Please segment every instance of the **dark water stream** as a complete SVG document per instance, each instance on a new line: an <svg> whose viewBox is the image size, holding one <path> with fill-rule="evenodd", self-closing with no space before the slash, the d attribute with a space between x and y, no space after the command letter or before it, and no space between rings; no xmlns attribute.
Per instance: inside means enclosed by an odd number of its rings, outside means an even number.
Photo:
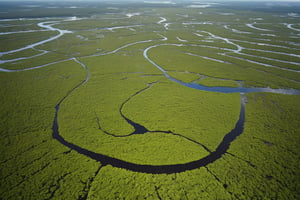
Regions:
<svg viewBox="0 0 300 200"><path fill-rule="evenodd" d="M235 128L226 135L218 146L216 150L212 152L207 156L198 160L187 163L170 165L145 165L128 162L120 159L115 158L102 154L90 151L67 141L60 135L59 130L58 119L58 115L60 103L56 106L56 112L54 121L53 126L53 138L57 140L62 144L79 153L89 157L102 163L102 165L111 165L115 167L122 168L138 172L157 174L164 173L168 174L172 173L176 173L194 169L204 166L215 161L221 157L228 149L232 141L243 132L243 127L245 119L245 110L244 105L245 104L241 103L241 107L239 119L235 126Z"/></svg>
<svg viewBox="0 0 300 200"><path fill-rule="evenodd" d="M182 172L188 170L195 169L206 165L213 162L221 157L227 151L229 147L231 142L239 135L243 132L243 127L245 119L245 112L244 103L241 97L241 106L239 119L234 129L228 133L226 135L215 151L212 152L207 156L198 160L187 163L178 164L170 165L145 165L128 162L120 159L115 158L102 154L94 152L67 141L63 138L59 131L58 115L61 104L75 89L86 83L89 77L89 72L86 79L79 84L70 91L68 93L55 107L56 111L54 120L53 125L53 138L57 140L62 144L71 149L79 153L89 157L100 162L104 165L112 165L112 166L126 169L138 172L150 173L154 174L165 173L171 173ZM120 108L120 114L128 123L134 127L135 131L129 135L136 134L142 134L148 131L145 127L139 124L134 122L123 115ZM124 104L130 100L130 97L121 105L121 109L124 105ZM160 132L169 133L171 132L165 131L158 131ZM133 95L133 96L139 93L145 89L143 89L137 93ZM88 69L86 68L86 69L88 73Z"/></svg>
<svg viewBox="0 0 300 200"><path fill-rule="evenodd" d="M144 57L161 70L169 79L189 88L214 92L229 93L240 93L241 97L239 118L233 130L226 134L219 145L214 151L210 151L209 155L194 161L186 163L167 165L148 165L138 164L115 158L99 153L93 152L89 150L67 141L62 137L59 131L58 115L61 103L77 88L88 81L89 75L88 69L81 63L86 70L88 75L84 81L72 89L55 107L56 111L53 123L53 138L57 140L62 144L79 153L89 157L102 163L102 165L111 165L115 167L122 168L138 172L157 174L166 173L166 174L182 172L188 170L196 169L207 165L222 157L229 148L230 144L243 132L245 119L245 101L244 93L253 92L269 92L285 94L300 94L300 90L282 90L278 89L274 90L269 88L256 88L252 89L250 88L212 87L208 87L191 83L185 83L169 76L164 69L159 66L147 57L144 52ZM134 122L125 116L121 111L123 106L134 96L146 89L139 91L129 98L121 105L120 112L121 116L135 129L134 132L127 136L134 134L143 134L147 132L156 132L154 131L150 131L144 126ZM169 131L157 131L164 133L173 133ZM99 129L100 127L100 121L99 123Z"/></svg>

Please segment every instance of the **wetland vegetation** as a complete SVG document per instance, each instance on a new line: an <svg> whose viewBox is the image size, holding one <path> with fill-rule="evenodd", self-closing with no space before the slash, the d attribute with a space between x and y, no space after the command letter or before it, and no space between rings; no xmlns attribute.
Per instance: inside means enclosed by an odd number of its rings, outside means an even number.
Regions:
<svg viewBox="0 0 300 200"><path fill-rule="evenodd" d="M299 199L300 175L299 167L300 117L300 3L295 2L287 3L272 3L231 2L207 3L187 1L145 2L54 2L18 2L0 1L0 138L0 199L6 200L11 199L167 199Z"/></svg>

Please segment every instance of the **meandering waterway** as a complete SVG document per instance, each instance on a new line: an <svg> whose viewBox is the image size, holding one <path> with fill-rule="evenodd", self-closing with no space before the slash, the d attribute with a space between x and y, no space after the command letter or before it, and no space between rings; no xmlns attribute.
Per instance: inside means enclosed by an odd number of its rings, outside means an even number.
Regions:
<svg viewBox="0 0 300 200"><path fill-rule="evenodd" d="M135 129L131 134L123 136L121 137L129 137L135 134L140 134L143 138L142 134L149 132L158 132L175 135L196 143L202 148L209 152L209 155L194 161L186 163L181 163L170 165L145 165L126 161L119 158L116 158L96 152L91 151L65 140L59 129L59 123L58 119L61 104L67 99L72 92L90 80L90 72L87 66L74 57L69 59L59 61L50 63L44 65L17 70L12 70L0 68L0 71L5 72L17 72L31 70L47 66L64 61L71 60L81 65L86 70L86 78L67 93L58 103L55 107L55 115L52 128L53 130L53 138L67 147L102 163L102 165L110 165L117 167L139 172L151 173L155 174L162 173L174 173L199 168L215 161L224 155L233 141L243 132L245 119L245 93L258 92L266 92L282 94L296 95L300 95L300 90L290 89L255 88L247 88L241 86L237 88L231 87L209 87L195 83L186 83L170 76L166 70L149 57L148 52L152 49L162 46L177 46L194 45L192 44L155 44L144 49L143 55L145 59L162 72L162 74L170 80L188 88L192 88L197 90L224 93L240 93L240 109L239 118L235 125L234 129L229 132L224 134L225 135L221 142L214 151L208 149L203 145L184 136L180 135L180 133L174 133L170 131L158 130L150 130L146 127L131 120L122 113L122 109L125 104L130 101L132 97L140 94L147 89L151 87L151 84L145 88L129 96L127 100L123 102L120 108L120 114L123 119ZM17 49L5 52L0 52L1 55L13 53L36 47L37 46L57 39L66 33L73 33L67 30L61 30L52 26L60 21L47 21L38 23L38 26L47 30L57 31L58 35L42 41ZM229 50L238 54L243 50L243 47L233 42L230 39L218 36L206 31L202 31L214 39L224 40L223 41L236 47L236 49L229 49ZM103 56L116 53L120 50L133 45L152 42L155 40L146 40L130 43L122 46L108 53L96 54L85 57L99 56ZM101 127L99 117L98 120L99 130L113 137L117 136L107 132ZM156 23L161 24L167 20L161 16L161 20ZM13 61L32 58L32 57L17 58ZM37 56L47 53L47 51L41 50L43 52ZM176 38L181 42L188 42L183 40ZM77 18L71 18L68 20L77 20ZM167 40L169 38L165 37L161 41ZM222 62L226 61L216 60L213 61ZM12 61L2 61L3 63ZM251 23L249 27L253 28ZM206 59L211 59L207 57L203 57Z"/></svg>

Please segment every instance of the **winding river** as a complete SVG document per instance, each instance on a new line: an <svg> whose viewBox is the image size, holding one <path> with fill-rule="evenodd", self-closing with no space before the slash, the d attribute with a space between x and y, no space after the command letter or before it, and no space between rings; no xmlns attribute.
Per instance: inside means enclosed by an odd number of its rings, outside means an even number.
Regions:
<svg viewBox="0 0 300 200"><path fill-rule="evenodd" d="M69 142L65 140L59 131L58 115L61 104L73 91L88 81L89 75L87 67L87 75L85 80L71 90L55 107L56 110L52 128L53 130L53 138L59 141L60 143L77 152L98 161L103 165L111 165L115 167L122 168L133 171L147 173L156 174L167 173L165 174L184 172L182 171L190 170L205 166L215 161L225 154L229 147L236 137L240 135L243 131L245 119L245 104L244 100L245 98L243 93L241 93L241 103L239 118L233 130L226 134L222 141L218 146L215 151L209 153L209 155L198 160L186 163L169 165L148 165L138 164L115 158L102 154L90 151L75 144ZM142 134L147 132L148 130L143 126L136 123L127 118L121 113L121 115L128 123L134 127L135 131L128 136L135 134ZM172 133L167 131L148 131L150 132L155 132ZM128 101L127 99L122 105Z"/></svg>
<svg viewBox="0 0 300 200"><path fill-rule="evenodd" d="M225 87L209 87L194 83L185 83L170 76L164 68L153 61L148 55L149 50L161 46L171 45L176 46L182 46L185 44L159 44L150 46L144 50L143 54L144 58L163 73L168 79L186 87L198 90L223 93L240 93L240 109L239 118L235 125L234 129L227 133L225 135L221 142L213 152L209 150L204 146L199 143L199 145L206 149L210 154L207 156L191 162L168 165L148 165L138 164L130 162L99 153L94 152L67 141L64 138L60 133L58 118L61 104L67 99L72 92L87 82L89 81L90 75L89 68L74 57L66 60L72 60L80 64L85 70L87 74L85 80L84 80L72 89L61 99L55 107L55 115L52 127L53 132L52 137L63 145L77 152L97 161L101 162L102 165L111 165L115 167L122 168L138 172L157 174L164 173L176 173L194 169L205 166L213 162L222 157L227 151L231 143L243 132L245 119L245 93L258 92L268 92L282 94L300 95L300 90L290 89L255 88L237 87L239 88ZM122 107L134 96L151 87L151 83L149 86L135 93L124 102L122 104L120 108L120 115L130 125L134 128L134 132L124 137L128 137L134 134L143 134L147 132L159 132L176 135L185 139L192 140L179 134L173 133L170 131L153 131L149 130L144 126L134 122L122 113ZM31 48L59 38L66 33L70 33L69 31L53 28L52 25L59 22L48 21L40 23L37 25L46 29L59 32L59 34L46 40L32 44L22 48L5 52L1 52L2 55L16 52ZM97 56L115 53L121 49L137 44L151 42L154 40L146 40L125 45L111 52L103 54L96 54L91 56ZM238 53L242 50L241 46L235 44L226 38L222 38L214 35L208 32L204 32L217 39L221 39L228 43L236 46L238 50L231 50ZM11 70L0 68L0 71L6 72L25 71L47 66L55 63L51 63L41 66L33 67L21 70ZM99 128L105 133L114 137L116 136L103 130L98 119ZM161 18L160 23L164 22L166 18Z"/></svg>
<svg viewBox="0 0 300 200"><path fill-rule="evenodd" d="M234 141L236 137L240 135L243 131L245 119L245 98L244 93L257 92L269 92L283 94L293 94L300 95L300 90L295 90L263 88L247 88L241 87L237 88L227 87L208 87L193 83L185 83L172 77L160 66L150 59L147 53L152 48L168 44L161 44L148 47L144 51L144 57L164 74L169 79L177 83L190 88L214 92L229 93L240 93L241 98L240 103L240 112L238 121L236 123L235 128L225 135L218 147L207 156L191 162L171 165L146 165L133 163L120 159L115 158L102 154L90 151L67 141L60 135L58 119L59 108L61 104L68 96L71 92L86 82L89 79L87 79L77 86L62 99L56 106L56 112L53 124L53 138L57 139L62 144L80 153L100 162L104 165L108 164L117 167L139 172L156 174L165 173L176 173L194 169L205 166L213 162L222 157L229 148L230 144ZM153 132L155 131L150 131L142 125L136 123L129 119L121 113L119 114L132 126L134 127L135 131L128 136L135 134L142 134L148 132ZM159 132L170 133L166 131L157 131ZM127 102L129 100L126 100L121 107ZM111 133L106 133L111 135Z"/></svg>

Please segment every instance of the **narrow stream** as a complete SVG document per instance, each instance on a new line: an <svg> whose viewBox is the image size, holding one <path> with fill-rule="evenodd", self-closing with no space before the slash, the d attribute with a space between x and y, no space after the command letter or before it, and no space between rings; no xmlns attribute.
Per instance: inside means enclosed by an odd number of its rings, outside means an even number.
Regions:
<svg viewBox="0 0 300 200"><path fill-rule="evenodd" d="M24 50L33 48L40 45L54 40L57 39L67 33L73 33L70 31L64 30L52 27L54 25L60 22L58 21L48 21L44 22L41 22L37 24L40 28L45 28L46 31L57 31L60 33L57 35L42 41L38 42L22 47L21 48L8 51L4 52L0 52L0 56L9 54L19 52ZM79 19L77 18L73 17L75 18L69 18L62 21L74 21ZM17 33L16 31L15 33Z"/></svg>

